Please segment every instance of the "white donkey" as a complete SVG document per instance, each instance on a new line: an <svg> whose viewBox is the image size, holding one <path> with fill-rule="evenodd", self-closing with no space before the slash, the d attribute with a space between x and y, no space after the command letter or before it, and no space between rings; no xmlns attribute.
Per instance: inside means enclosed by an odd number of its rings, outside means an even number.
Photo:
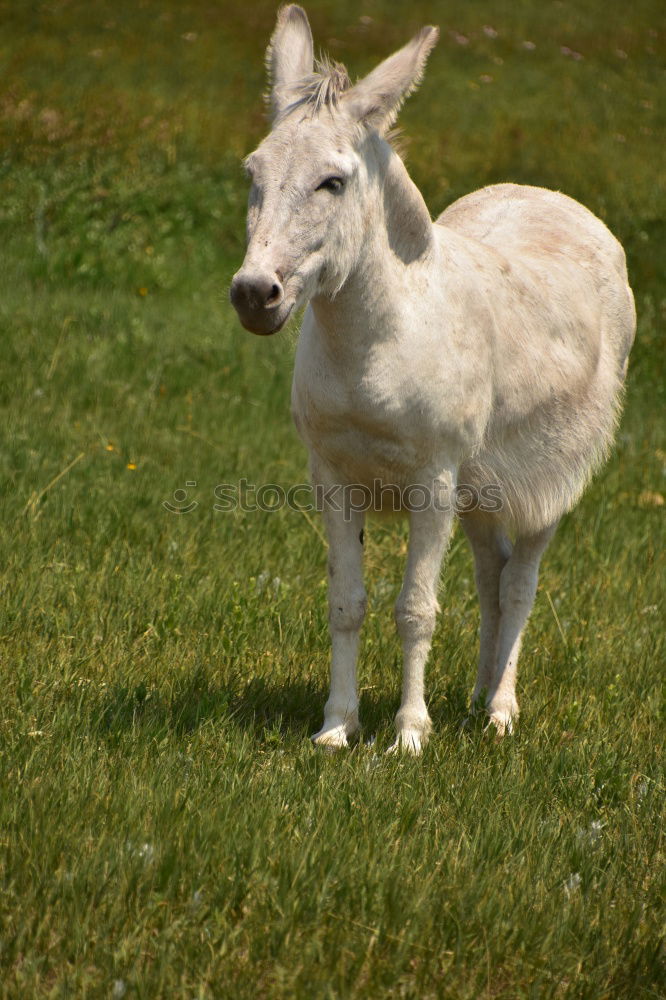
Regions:
<svg viewBox="0 0 666 1000"><path fill-rule="evenodd" d="M343 748L359 728L356 661L366 602L362 570L364 507L380 508L399 493L411 524L405 579L394 611L404 653L403 691L394 747L419 753L431 726L424 698L424 670L436 617L439 571L452 529L456 483L478 497L499 495L499 502L468 504L460 519L473 548L481 611L480 658L472 705L481 701L499 735L510 730L518 712L514 683L521 636L534 600L540 559L563 513L572 507L611 443L636 322L622 248L600 220L570 197L540 188L507 184L488 187L455 201L433 224L425 203L386 136L406 95L416 87L439 31L429 26L354 86L341 65L314 61L312 36L305 11L292 4L280 10L266 59L272 84L273 131L245 161L251 178L245 261L231 283L231 299L245 328L260 335L277 332L296 308L308 302L296 355L292 402L294 421L310 452L312 480L324 490L324 520L329 542L329 617L332 640L331 690L317 744Z"/></svg>

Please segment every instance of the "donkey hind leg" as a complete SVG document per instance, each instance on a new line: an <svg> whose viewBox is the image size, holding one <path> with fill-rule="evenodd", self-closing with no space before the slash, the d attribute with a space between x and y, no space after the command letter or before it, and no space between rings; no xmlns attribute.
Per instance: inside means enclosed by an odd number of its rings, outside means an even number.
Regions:
<svg viewBox="0 0 666 1000"><path fill-rule="evenodd" d="M489 724L494 726L499 737L511 731L519 710L515 694L516 672L522 633L532 608L536 592L540 560L557 526L556 522L542 531L526 536L520 536L516 539L512 552L500 573L498 598L500 614L497 641L497 657L488 689L486 708L489 716Z"/></svg>
<svg viewBox="0 0 666 1000"><path fill-rule="evenodd" d="M401 705L395 720L397 739L388 751L394 753L402 749L417 756L426 742L431 729L431 723L424 699L424 672L438 609L437 590L442 559L449 541L452 524L451 511L439 511L429 508L423 511L413 511L410 516L410 536L406 570L402 589L395 606L395 617L403 648L403 684Z"/></svg>
<svg viewBox="0 0 666 1000"><path fill-rule="evenodd" d="M329 623L332 647L330 694L325 706L323 728L312 737L313 743L333 750L346 747L359 728L357 680L357 662L360 632L366 609L366 596L363 579L362 564L364 514L350 509L339 511L325 507L323 514L329 545L328 574Z"/></svg>
<svg viewBox="0 0 666 1000"><path fill-rule="evenodd" d="M480 651L476 682L471 701L472 714L479 708L478 702L483 692L487 695L491 688L497 665L500 624L500 579L502 571L512 553L512 544L491 515L471 513L461 517L460 522L471 544L475 563L475 577L480 607Z"/></svg>

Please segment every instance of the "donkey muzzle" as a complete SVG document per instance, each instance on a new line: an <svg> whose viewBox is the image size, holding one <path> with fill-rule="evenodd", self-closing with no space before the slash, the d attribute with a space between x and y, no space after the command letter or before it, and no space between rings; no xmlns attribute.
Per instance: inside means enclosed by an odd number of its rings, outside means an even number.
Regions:
<svg viewBox="0 0 666 1000"><path fill-rule="evenodd" d="M237 312L242 325L251 332L260 335L268 335L278 331L284 325L292 307L286 307L284 301L284 289L278 273L246 271L242 268L233 278L230 289L230 300Z"/></svg>

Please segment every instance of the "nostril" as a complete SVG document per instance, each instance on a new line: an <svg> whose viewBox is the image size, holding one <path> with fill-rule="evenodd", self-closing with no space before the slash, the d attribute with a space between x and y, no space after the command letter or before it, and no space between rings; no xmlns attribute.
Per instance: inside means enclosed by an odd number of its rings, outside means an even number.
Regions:
<svg viewBox="0 0 666 1000"><path fill-rule="evenodd" d="M277 305L282 301L283 295L283 290L280 284L276 283L273 283L265 302L265 307L273 307Z"/></svg>

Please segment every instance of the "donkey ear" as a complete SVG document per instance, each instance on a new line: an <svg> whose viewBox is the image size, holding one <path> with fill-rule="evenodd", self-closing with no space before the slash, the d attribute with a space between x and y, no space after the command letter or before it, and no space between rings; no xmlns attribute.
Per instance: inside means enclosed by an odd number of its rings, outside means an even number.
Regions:
<svg viewBox="0 0 666 1000"><path fill-rule="evenodd" d="M289 102L289 88L303 77L312 74L314 60L312 35L306 12L297 4L290 4L279 9L276 25L266 55L266 63L269 81L272 87L270 98L271 105L274 115L278 115Z"/></svg>
<svg viewBox="0 0 666 1000"><path fill-rule="evenodd" d="M352 117L382 133L387 131L394 123L403 101L420 83L428 56L438 39L440 31L436 27L428 26L423 28L409 43L384 61L344 95L344 101Z"/></svg>

